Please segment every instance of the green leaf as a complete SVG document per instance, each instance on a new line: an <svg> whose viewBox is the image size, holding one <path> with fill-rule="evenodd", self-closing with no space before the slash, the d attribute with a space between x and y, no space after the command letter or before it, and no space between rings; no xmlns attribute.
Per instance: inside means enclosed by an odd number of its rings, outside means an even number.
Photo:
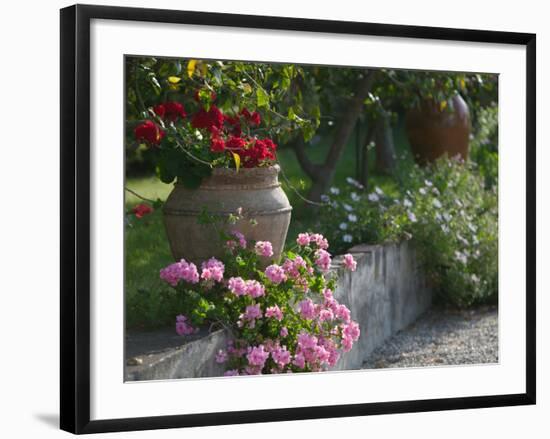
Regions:
<svg viewBox="0 0 550 439"><path fill-rule="evenodd" d="M259 87L256 91L257 105L259 107L265 107L269 105L269 97L268 95L263 88Z"/></svg>

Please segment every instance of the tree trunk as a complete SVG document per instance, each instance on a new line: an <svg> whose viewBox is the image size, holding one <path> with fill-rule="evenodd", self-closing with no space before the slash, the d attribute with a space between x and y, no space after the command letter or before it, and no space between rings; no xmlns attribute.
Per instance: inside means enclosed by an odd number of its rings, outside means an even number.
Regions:
<svg viewBox="0 0 550 439"><path fill-rule="evenodd" d="M383 111L380 115L376 122L375 135L375 152L376 158L375 167L378 173L392 173L395 167L396 162L396 158L392 128L390 122L390 118L387 112Z"/></svg>
<svg viewBox="0 0 550 439"><path fill-rule="evenodd" d="M358 84L354 96L341 117L337 127L333 142L323 164L317 166L316 178L312 178L313 183L309 193L308 198L314 201L318 201L322 194L326 193L329 185L333 178L337 164L352 133L356 123L363 108L363 104L373 84L375 73L374 71L368 71Z"/></svg>

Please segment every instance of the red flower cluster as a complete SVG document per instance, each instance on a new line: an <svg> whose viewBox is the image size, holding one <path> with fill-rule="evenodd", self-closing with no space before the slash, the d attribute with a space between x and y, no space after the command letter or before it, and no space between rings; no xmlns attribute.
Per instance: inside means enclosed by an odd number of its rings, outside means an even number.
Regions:
<svg viewBox="0 0 550 439"><path fill-rule="evenodd" d="M131 211L135 214L136 218L140 219L144 216L153 212L154 210L152 207L147 204L142 203L135 206Z"/></svg>
<svg viewBox="0 0 550 439"><path fill-rule="evenodd" d="M271 139L261 139L253 138L245 139L241 137L231 136L225 143L225 148L239 155L241 159L243 167L249 168L256 167L264 161L268 160L272 161L276 159L275 153L277 146ZM214 150L214 142L218 142L219 139L212 140L211 149Z"/></svg>
<svg viewBox="0 0 550 439"><path fill-rule="evenodd" d="M249 168L258 166L261 163L266 160L273 161L277 159L275 153L277 146L271 139L267 138L265 139L253 139L248 148L242 150L239 154L243 162L243 166Z"/></svg>
<svg viewBox="0 0 550 439"><path fill-rule="evenodd" d="M259 113L255 111L251 114L248 109L244 108L241 111L241 115L243 115L247 121L251 126L258 126L261 122L261 117Z"/></svg>
<svg viewBox="0 0 550 439"><path fill-rule="evenodd" d="M146 120L145 122L137 126L134 131L135 137L138 142L143 141L151 145L157 145L161 142L165 135L165 133L157 124L150 120Z"/></svg>
<svg viewBox="0 0 550 439"><path fill-rule="evenodd" d="M208 129L212 134L216 134L222 129L224 121L224 116L217 106L212 105L208 112L204 109L199 110L192 118L191 125L195 128L199 128Z"/></svg>
<svg viewBox="0 0 550 439"><path fill-rule="evenodd" d="M275 153L277 146L271 139L260 139L253 137L243 137L243 126L248 127L260 126L262 116L256 111L250 112L246 107L233 116L226 115L215 105L211 105L209 109L201 108L191 117L191 126L196 129L204 129L210 131L210 151L217 153L223 153L228 151L238 154L241 158L242 166L248 168L255 167L266 161L272 161L276 159ZM149 119L135 128L135 136L137 141L143 141L151 145L159 145L165 136L164 130L154 122ZM173 122L187 117L184 106L178 102L164 102L153 107L154 113L163 120ZM150 213L150 206L140 205L133 209L139 219L145 214ZM195 101L200 102L199 91L195 91ZM211 92L211 101L216 100L216 92Z"/></svg>
<svg viewBox="0 0 550 439"><path fill-rule="evenodd" d="M174 122L179 118L184 119L187 115L184 108L182 104L178 102L164 102L166 103L159 104L154 107L154 112L161 118Z"/></svg>

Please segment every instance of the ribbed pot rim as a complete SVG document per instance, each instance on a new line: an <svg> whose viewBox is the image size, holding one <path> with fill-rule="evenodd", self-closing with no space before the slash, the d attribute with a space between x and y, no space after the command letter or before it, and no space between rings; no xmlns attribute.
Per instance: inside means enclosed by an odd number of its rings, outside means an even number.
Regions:
<svg viewBox="0 0 550 439"><path fill-rule="evenodd" d="M267 167L241 168L239 170L227 168L214 168L211 175L203 180L199 189L204 189L225 187L229 186L233 187L250 186L275 187L281 185L278 181L278 175L280 171L280 166L277 164ZM176 186L183 186L183 184L178 182Z"/></svg>

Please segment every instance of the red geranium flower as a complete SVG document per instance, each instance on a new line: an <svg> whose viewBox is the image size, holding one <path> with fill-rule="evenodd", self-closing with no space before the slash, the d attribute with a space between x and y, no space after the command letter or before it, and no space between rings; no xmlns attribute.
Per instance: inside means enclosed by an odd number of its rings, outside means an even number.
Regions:
<svg viewBox="0 0 550 439"><path fill-rule="evenodd" d="M211 143L210 150L213 152L223 152L225 149L225 144L224 140L218 137L214 137L211 139Z"/></svg>
<svg viewBox="0 0 550 439"><path fill-rule="evenodd" d="M212 105L209 111L202 109L197 112L192 119L191 123L194 128L204 128L213 131L214 128L218 130L223 127L224 117L222 112L214 105Z"/></svg>
<svg viewBox="0 0 550 439"><path fill-rule="evenodd" d="M135 137L137 141L144 141L151 145L157 145L161 142L165 135L165 132L156 124L150 120L146 120L145 122L137 126L134 131Z"/></svg>
<svg viewBox="0 0 550 439"><path fill-rule="evenodd" d="M177 102L168 102L156 105L153 109L156 114L160 117L164 119L166 116L166 119L175 122L178 117L185 118L187 115L182 104Z"/></svg>
<svg viewBox="0 0 550 439"><path fill-rule="evenodd" d="M156 115L157 115L161 118L164 118L166 111L164 104L159 104L155 106L154 105L153 109Z"/></svg>
<svg viewBox="0 0 550 439"><path fill-rule="evenodd" d="M261 117L259 113L255 111L255 112L252 113L249 119L249 123L252 125L257 126L261 123Z"/></svg>
<svg viewBox="0 0 550 439"><path fill-rule="evenodd" d="M131 211L135 214L136 218L140 219L144 216L153 212L154 210L152 207L147 204L143 203L136 205Z"/></svg>
<svg viewBox="0 0 550 439"><path fill-rule="evenodd" d="M232 136L227 140L226 145L227 148L235 151L240 150L244 148L246 144L246 141L242 137Z"/></svg>
<svg viewBox="0 0 550 439"><path fill-rule="evenodd" d="M251 113L250 112L247 108L242 108L241 113L245 118L250 125L253 126L258 126L261 122L261 115L257 112L255 111Z"/></svg>

